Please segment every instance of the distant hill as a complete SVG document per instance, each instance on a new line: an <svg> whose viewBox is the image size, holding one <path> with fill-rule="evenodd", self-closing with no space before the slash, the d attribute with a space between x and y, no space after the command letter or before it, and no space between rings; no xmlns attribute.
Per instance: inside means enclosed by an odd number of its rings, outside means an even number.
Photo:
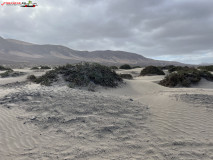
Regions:
<svg viewBox="0 0 213 160"><path fill-rule="evenodd" d="M156 65L160 66L165 65L183 65L182 63L169 61L162 61L150 59L145 57L138 54L128 52L120 51L113 51L109 50L103 51L91 51L93 52L85 51L81 51L73 50L67 47L59 45L42 45L34 44L17 40L9 39L4 39L0 37L0 64L6 63L4 64L13 63L20 63L43 64L58 64L73 63L85 61L90 62L96 62L108 65L118 65L126 63L132 65L138 65L143 66L152 65Z"/></svg>

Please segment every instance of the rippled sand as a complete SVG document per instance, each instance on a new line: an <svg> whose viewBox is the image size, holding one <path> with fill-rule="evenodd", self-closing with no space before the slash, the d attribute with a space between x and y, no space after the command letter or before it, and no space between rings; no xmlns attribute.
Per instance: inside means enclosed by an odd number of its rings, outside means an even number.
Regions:
<svg viewBox="0 0 213 160"><path fill-rule="evenodd" d="M163 76L157 76L137 77L141 69L135 69L126 71L119 70L120 73L134 72L134 80L125 80L126 84L114 89L97 88L97 92L91 92L75 89L70 89L65 86L43 87L39 85L31 84L23 82L24 78L17 79L13 79L11 85L6 85L0 86L0 157L5 160L14 159L153 159L157 159L161 160L168 159L180 160L197 159L209 160L213 159L213 89L212 90L213 82L203 81L197 86L193 86L193 88L167 88L159 85L155 82L162 80ZM20 83L12 83L17 81L23 81Z"/></svg>

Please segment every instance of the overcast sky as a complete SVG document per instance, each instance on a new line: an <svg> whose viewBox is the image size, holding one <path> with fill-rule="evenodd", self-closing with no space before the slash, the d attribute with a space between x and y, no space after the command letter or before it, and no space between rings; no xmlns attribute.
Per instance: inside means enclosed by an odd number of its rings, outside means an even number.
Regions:
<svg viewBox="0 0 213 160"><path fill-rule="evenodd" d="M7 6L0 6L0 37L17 39L40 44L61 44L77 50L122 50L137 53L147 57L164 60L171 60L188 63L213 63L213 0L33 0L38 3L38 7L34 8L11 7ZM0 0L1 4L10 0Z"/></svg>

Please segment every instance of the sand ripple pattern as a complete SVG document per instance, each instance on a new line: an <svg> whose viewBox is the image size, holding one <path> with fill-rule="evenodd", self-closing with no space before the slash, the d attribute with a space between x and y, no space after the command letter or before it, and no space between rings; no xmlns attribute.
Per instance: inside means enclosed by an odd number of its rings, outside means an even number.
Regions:
<svg viewBox="0 0 213 160"><path fill-rule="evenodd" d="M151 153L149 159L171 159L178 160L187 159L196 160L200 159L209 160L213 159L213 112L208 110L204 107L194 107L194 104L196 101L190 105L182 101L183 96L177 95L172 99L167 95L158 94L153 100L152 105L150 105L150 111L152 114L148 123L147 121L147 126L149 130L150 136L150 148L147 152ZM201 100L203 96L207 103L203 103L202 105L208 104L212 102L212 99L207 96L202 95ZM192 95L184 97L189 100L194 96ZM186 101L189 103L191 101ZM197 94L195 97L197 98ZM190 97L190 99L187 98ZM195 104L198 105L198 103Z"/></svg>
<svg viewBox="0 0 213 160"><path fill-rule="evenodd" d="M33 146L35 144L29 143L35 141L20 140L22 144L21 148L30 148L30 150L26 150L18 155L22 158L37 159L133 159L143 157L144 152L139 152L144 149L144 144L149 142L143 137L146 133L146 129L144 125L148 115L147 107L138 102L135 102L129 99L125 99L109 96L105 96L99 93L96 93L74 89L70 89L66 87L39 87L33 90L25 88L22 92L13 93L6 96L0 100L0 104L2 105L4 110L12 109L18 107L31 114L27 114L17 117L23 120L25 124L38 126L39 130L43 133L47 133L46 135L49 139L49 141L42 141L39 149ZM15 150L11 150L11 153L19 154L16 152L12 152ZM17 136L15 135L11 135L10 137ZM15 133L11 130L11 134ZM51 135L56 135L52 137Z"/></svg>
<svg viewBox="0 0 213 160"><path fill-rule="evenodd" d="M21 122L17 117L23 114L23 111L16 108L12 109L2 108L1 106L0 113L1 113L0 120L0 157L5 160L8 159L17 159L16 155L20 155L20 153L24 153L25 151L35 149L33 148L38 147L41 142L40 136L38 130L38 128L30 124L24 124L22 120Z"/></svg>
<svg viewBox="0 0 213 160"><path fill-rule="evenodd" d="M138 81L138 83L133 82L133 86L126 91L125 88L115 89L117 95L101 93L96 93L64 87L45 87L39 86L32 88L25 87L19 89L17 93L9 94L0 99L1 111L1 143L0 154L9 159L37 159L41 160L60 159L74 160L97 159L136 160L134 159L165 160L213 160L213 127L212 90L205 91L198 89L189 90L179 89L173 89L169 90L149 82ZM26 134L24 139L21 137L22 131ZM144 91L144 86L148 88L146 94ZM198 94L185 94L188 93L200 93ZM140 102L149 105L147 106L140 103ZM124 92L126 96L122 96Z"/></svg>
<svg viewBox="0 0 213 160"><path fill-rule="evenodd" d="M201 94L180 94L182 95L177 95L175 96L179 96L181 100L182 100L188 103L192 103L195 107L205 107L211 109L213 109L213 95Z"/></svg>

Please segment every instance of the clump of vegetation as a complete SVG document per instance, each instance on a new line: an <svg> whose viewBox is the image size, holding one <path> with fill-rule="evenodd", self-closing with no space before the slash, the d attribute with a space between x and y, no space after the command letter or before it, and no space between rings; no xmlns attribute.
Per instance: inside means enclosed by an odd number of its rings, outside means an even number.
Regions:
<svg viewBox="0 0 213 160"><path fill-rule="evenodd" d="M43 85L49 85L54 82L58 80L58 76L61 75L61 76L65 81L69 83L68 86L74 87L77 86L87 86L92 83L103 86L110 87L114 87L118 85L118 82L122 82L122 78L109 68L110 67L105 66L95 63L79 63L81 64L72 65L68 64L64 66L60 66L51 71L49 71L44 75L35 79L34 78L36 77L32 77L28 79L31 80L37 83L39 83Z"/></svg>
<svg viewBox="0 0 213 160"><path fill-rule="evenodd" d="M157 67L153 66L149 66L145 68L141 71L140 75L142 76L149 75L165 75L165 74L162 70Z"/></svg>
<svg viewBox="0 0 213 160"><path fill-rule="evenodd" d="M12 70L8 70L5 72L0 74L0 75L2 78L11 77L16 77L21 76L27 74L23 72L16 72Z"/></svg>
<svg viewBox="0 0 213 160"><path fill-rule="evenodd" d="M0 74L1 77L4 78L9 77L9 76L12 71L9 70L5 72Z"/></svg>
<svg viewBox="0 0 213 160"><path fill-rule="evenodd" d="M70 66L65 67L65 70L57 69L60 71L58 72L64 73L63 75L65 80L78 86L87 86L90 82L94 82L92 83L103 86L114 87L118 85L118 82L122 80L117 74L108 67L95 63L85 63L81 64L78 64L74 66L70 65Z"/></svg>
<svg viewBox="0 0 213 160"><path fill-rule="evenodd" d="M10 76L13 77L17 77L22 76L27 74L24 72L12 72Z"/></svg>
<svg viewBox="0 0 213 160"><path fill-rule="evenodd" d="M120 77L124 79L133 79L132 75L130 74L120 74Z"/></svg>
<svg viewBox="0 0 213 160"><path fill-rule="evenodd" d="M48 66L42 66L38 67L34 66L36 67L32 67L31 70L35 70L44 69L52 69Z"/></svg>
<svg viewBox="0 0 213 160"><path fill-rule="evenodd" d="M201 71L199 71L201 77L204 78L209 81L213 81L213 76L209 71L203 70Z"/></svg>
<svg viewBox="0 0 213 160"><path fill-rule="evenodd" d="M48 66L40 66L40 69L52 69Z"/></svg>
<svg viewBox="0 0 213 160"><path fill-rule="evenodd" d="M140 66L133 66L132 69L139 68L143 68Z"/></svg>
<svg viewBox="0 0 213 160"><path fill-rule="evenodd" d="M202 79L200 78L204 78L210 81L213 81L213 76L210 72L206 71L200 71L194 68L187 68L189 69L183 68L182 70L178 70L176 73L172 73L166 76L159 84L160 84L167 87L173 87L178 86L189 87L192 85L190 84L195 84L199 82Z"/></svg>
<svg viewBox="0 0 213 160"><path fill-rule="evenodd" d="M210 66L199 66L198 69L209 71L213 71L213 65L208 65Z"/></svg>
<svg viewBox="0 0 213 160"><path fill-rule="evenodd" d="M119 68L116 66L110 66L110 69L117 70Z"/></svg>
<svg viewBox="0 0 213 160"><path fill-rule="evenodd" d="M170 68L169 67L168 72L171 73L177 71L181 71L185 70L186 71L190 69L188 66L183 66L185 67L179 66L174 66Z"/></svg>
<svg viewBox="0 0 213 160"><path fill-rule="evenodd" d="M27 78L28 80L32 82L36 82L37 79L35 75L29 75Z"/></svg>
<svg viewBox="0 0 213 160"><path fill-rule="evenodd" d="M165 66L158 66L159 69L164 70L168 70L176 66L172 65L167 65Z"/></svg>
<svg viewBox="0 0 213 160"><path fill-rule="evenodd" d="M32 67L31 70L39 70L39 67Z"/></svg>
<svg viewBox="0 0 213 160"><path fill-rule="evenodd" d="M30 77L32 82L35 82L42 85L50 86L52 83L57 81L58 79L58 75L56 70L51 70L53 71L49 71L47 72L43 75L35 79L34 78L33 76Z"/></svg>
<svg viewBox="0 0 213 160"><path fill-rule="evenodd" d="M5 66L0 66L0 71L11 70L13 69L5 67L3 67Z"/></svg>
<svg viewBox="0 0 213 160"><path fill-rule="evenodd" d="M123 65L122 65L118 68L123 69L132 69L130 65L129 64L125 64Z"/></svg>
<svg viewBox="0 0 213 160"><path fill-rule="evenodd" d="M188 74L176 73L171 73L171 74L166 76L164 80L160 81L160 84L167 87L174 87L178 85L181 86L185 87L189 87L192 83L196 83L200 81L200 76L196 75L197 74L193 75Z"/></svg>

